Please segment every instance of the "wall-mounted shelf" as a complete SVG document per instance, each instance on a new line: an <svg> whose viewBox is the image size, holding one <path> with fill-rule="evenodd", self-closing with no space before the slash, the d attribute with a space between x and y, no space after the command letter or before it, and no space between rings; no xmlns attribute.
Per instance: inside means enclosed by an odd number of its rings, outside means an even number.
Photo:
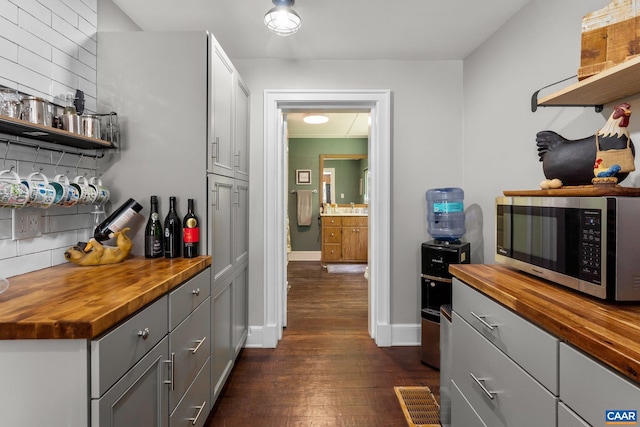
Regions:
<svg viewBox="0 0 640 427"><path fill-rule="evenodd" d="M22 120L0 115L0 133L5 133L38 141L42 141L82 149L105 149L116 148L112 142L76 134L63 130L47 126L36 124Z"/></svg>
<svg viewBox="0 0 640 427"><path fill-rule="evenodd" d="M552 94L544 97L537 101L537 106L599 106L635 95L640 93L640 56L639 56L619 64Z"/></svg>

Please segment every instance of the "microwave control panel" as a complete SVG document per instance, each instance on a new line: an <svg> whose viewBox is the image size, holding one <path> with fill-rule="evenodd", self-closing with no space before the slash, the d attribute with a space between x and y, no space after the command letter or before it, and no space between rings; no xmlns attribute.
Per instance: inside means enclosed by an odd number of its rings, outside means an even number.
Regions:
<svg viewBox="0 0 640 427"><path fill-rule="evenodd" d="M580 279L593 283L600 284L601 280L602 232L602 225L601 212L598 210L585 209L581 211L581 230L580 253Z"/></svg>

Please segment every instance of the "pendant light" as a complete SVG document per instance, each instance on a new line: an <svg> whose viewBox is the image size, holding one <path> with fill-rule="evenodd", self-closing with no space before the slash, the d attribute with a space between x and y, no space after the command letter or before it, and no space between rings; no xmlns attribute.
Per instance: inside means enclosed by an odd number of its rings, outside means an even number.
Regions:
<svg viewBox="0 0 640 427"><path fill-rule="evenodd" d="M274 33L281 36L288 36L297 32L301 25L301 17L291 8L296 0L272 0L274 7L265 15L264 20L265 25Z"/></svg>

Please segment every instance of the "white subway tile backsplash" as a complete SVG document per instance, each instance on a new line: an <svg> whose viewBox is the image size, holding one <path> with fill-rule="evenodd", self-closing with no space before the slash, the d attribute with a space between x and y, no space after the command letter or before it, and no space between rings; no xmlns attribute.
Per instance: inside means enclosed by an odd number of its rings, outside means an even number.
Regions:
<svg viewBox="0 0 640 427"><path fill-rule="evenodd" d="M19 5L20 9L26 12L46 25L51 27L51 22L52 14L51 10L39 2L35 0L20 0Z"/></svg>
<svg viewBox="0 0 640 427"><path fill-rule="evenodd" d="M63 104L62 94L80 89L85 92L85 109L90 112L96 112L97 46L97 0L0 0L0 84L15 88L22 92ZM42 211L43 233L40 237L15 241L11 240L11 209L0 208L0 276L9 277L65 263L64 252L79 241L86 241L93 235L94 223L93 206L75 206L71 208L51 207ZM94 159L71 154L60 157L60 153L43 150L36 156L35 150L23 147L11 146L6 161L2 159L2 169L14 166L16 171L23 177L40 168L50 179L57 173L68 174L71 182L76 175L94 176L96 164ZM0 142L0 156L4 157L6 143Z"/></svg>
<svg viewBox="0 0 640 427"><path fill-rule="evenodd" d="M72 0L62 0L62 2L78 13L82 17L84 18L93 25L97 27L97 3L94 5L92 1Z"/></svg>
<svg viewBox="0 0 640 427"><path fill-rule="evenodd" d="M0 38L0 56L10 61L14 62L18 62L18 45L4 38Z"/></svg>
<svg viewBox="0 0 640 427"><path fill-rule="evenodd" d="M70 38L68 38L50 26L46 25L32 16L25 12L20 11L19 16L19 25L30 33L58 49L66 52L70 55L77 57L77 44Z"/></svg>
<svg viewBox="0 0 640 427"><path fill-rule="evenodd" d="M86 20L80 16L79 20L79 24L78 26L79 30L92 39L92 40L97 41L97 28ZM93 52L94 54L97 52Z"/></svg>
<svg viewBox="0 0 640 427"><path fill-rule="evenodd" d="M9 61L3 58L0 58L0 69L4 77L12 81L19 83L18 90L35 95L35 93L30 93L35 90L46 94L49 92L50 80L49 78L26 68L25 68L14 62ZM33 90L29 90L31 87Z"/></svg>
<svg viewBox="0 0 640 427"><path fill-rule="evenodd" d="M59 0L46 0L46 4L51 8L53 14L58 16L73 26L78 27L79 16L77 12L76 12L68 6L63 3Z"/></svg>
<svg viewBox="0 0 640 427"><path fill-rule="evenodd" d="M46 268L51 266L51 251L44 251L42 252L34 253L9 259L0 260L0 275L8 278L11 285L11 277L17 275L22 274L41 269Z"/></svg>
<svg viewBox="0 0 640 427"><path fill-rule="evenodd" d="M15 24L19 23L18 22L18 7L7 0L0 0L0 15L9 21Z"/></svg>
<svg viewBox="0 0 640 427"><path fill-rule="evenodd" d="M95 53L90 52L82 47L80 47L78 53L79 53L79 57L78 59L83 63L89 67L95 70L97 70L97 58Z"/></svg>
<svg viewBox="0 0 640 427"><path fill-rule="evenodd" d="M37 37L15 23L0 17L0 37L3 37L45 58L51 58L51 45L44 40Z"/></svg>
<svg viewBox="0 0 640 427"><path fill-rule="evenodd" d="M91 81L96 81L96 70L89 67L76 59L78 55L77 50L73 57L64 52L54 48L52 58L54 64L58 65L72 73Z"/></svg>
<svg viewBox="0 0 640 427"><path fill-rule="evenodd" d="M46 77L51 76L52 72L52 63L48 60L35 54L30 51L23 48L19 48L18 63L21 66Z"/></svg>

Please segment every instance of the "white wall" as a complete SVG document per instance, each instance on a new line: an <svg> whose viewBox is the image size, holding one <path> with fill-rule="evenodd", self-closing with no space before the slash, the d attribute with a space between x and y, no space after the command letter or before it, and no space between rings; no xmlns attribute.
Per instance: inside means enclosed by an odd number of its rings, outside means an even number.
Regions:
<svg viewBox="0 0 640 427"><path fill-rule="evenodd" d="M268 89L388 89L392 91L392 204L391 278L392 324L417 324L419 320L419 256L420 244L429 239L426 229L426 205L424 194L428 188L461 185L462 91L462 61L431 62L415 61L297 61L233 60L234 64L251 90L251 176L256 177L264 176L263 129L263 90ZM261 326L263 317L263 217L262 180L252 178L250 192L250 315L249 324Z"/></svg>
<svg viewBox="0 0 640 427"><path fill-rule="evenodd" d="M545 178L537 154L536 133L543 130L553 130L570 139L586 137L598 130L610 115L614 104L605 106L603 113L596 113L593 108L571 107L553 107L539 108L535 113L531 112L530 99L535 91L547 85L577 74L580 63L581 35L581 21L583 16L608 4L608 0L588 0L572 1L538 0L530 3L464 61L464 160L463 183L466 204L477 203L482 207L484 218L485 263L494 263L494 209L495 197L502 195L503 190L538 190L540 182ZM640 136L635 136L640 127L640 121L632 116L630 129L633 139L640 140ZM621 183L626 186L638 186L638 171ZM566 87L574 80L543 90L540 97Z"/></svg>
<svg viewBox="0 0 640 427"><path fill-rule="evenodd" d="M66 92L74 92L77 87L85 92L86 110L96 111L96 53L97 0L66 0L54 1L0 0L0 84L61 104ZM11 209L0 207L0 276L7 277L40 269L66 262L63 255L65 249L81 240L86 240L93 226L92 207L50 208L43 210L43 235L37 238L15 241L11 240ZM60 154L44 151L39 155L37 164L33 165L36 150L11 146L7 157L6 168L13 166L22 177L42 167L44 173L51 177ZM66 154L60 165L59 172L71 171L71 179L75 175L79 157ZM94 162L86 157L79 163L78 174L94 175ZM3 159L7 144L3 140L12 138L0 134L0 152Z"/></svg>

